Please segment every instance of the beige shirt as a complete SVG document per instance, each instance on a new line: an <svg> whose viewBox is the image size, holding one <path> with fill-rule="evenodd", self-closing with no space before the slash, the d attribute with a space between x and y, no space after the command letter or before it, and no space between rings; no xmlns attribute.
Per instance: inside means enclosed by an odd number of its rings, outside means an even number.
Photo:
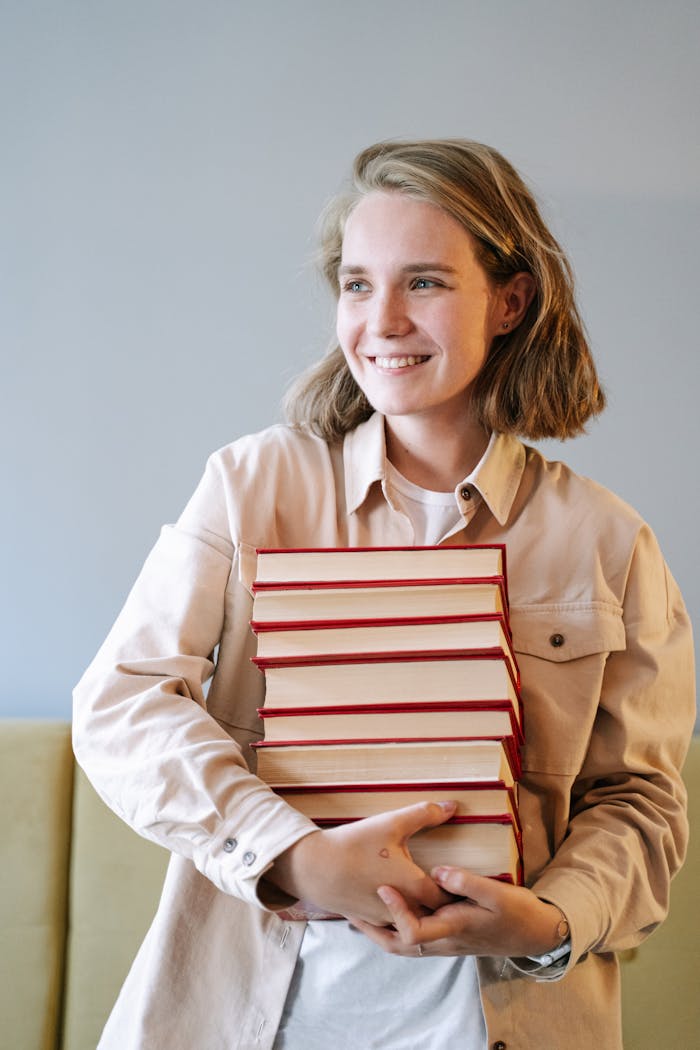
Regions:
<svg viewBox="0 0 700 1050"><path fill-rule="evenodd" d="M383 419L377 414L335 446L282 425L240 440L212 456L202 481L176 526L165 527L108 638L75 691L75 753L100 793L125 821L174 853L158 912L99 1044L105 1050L261 1050L272 1046L303 932L303 924L285 922L258 899L258 883L279 853L315 828L254 777L249 742L262 736L256 709L263 701L264 679L250 661L256 645L248 626L256 547L405 545L413 542L411 523L385 499ZM521 1050L606 1050L621 1047L616 950L636 945L665 917L669 880L683 859L687 833L684 790L679 775L694 719L692 638L684 607L650 530L633 510L602 488L501 434L492 444L474 483L483 498L475 515L449 542L506 542L514 642L522 674L526 738L521 796L526 882L569 916L573 951L568 972L561 982L535 982L501 959L479 959L480 986L490 1041ZM459 498L466 512L474 495L468 486Z"/></svg>

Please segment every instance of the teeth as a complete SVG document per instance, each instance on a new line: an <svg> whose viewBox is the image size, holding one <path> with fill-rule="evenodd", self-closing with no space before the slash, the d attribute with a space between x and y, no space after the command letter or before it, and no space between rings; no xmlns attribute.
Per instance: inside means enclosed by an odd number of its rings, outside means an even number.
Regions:
<svg viewBox="0 0 700 1050"><path fill-rule="evenodd" d="M411 366L428 360L428 356L418 356L411 355L403 357L376 357L375 362L378 367L388 369L399 369Z"/></svg>

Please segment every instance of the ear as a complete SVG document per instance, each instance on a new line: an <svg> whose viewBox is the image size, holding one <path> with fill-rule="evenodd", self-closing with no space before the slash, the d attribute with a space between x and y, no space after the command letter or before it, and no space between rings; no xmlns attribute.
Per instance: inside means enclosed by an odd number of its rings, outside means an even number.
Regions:
<svg viewBox="0 0 700 1050"><path fill-rule="evenodd" d="M499 289L499 306L496 330L496 334L504 334L516 328L523 318L536 293L536 285L533 276L526 272L518 272L508 282Z"/></svg>

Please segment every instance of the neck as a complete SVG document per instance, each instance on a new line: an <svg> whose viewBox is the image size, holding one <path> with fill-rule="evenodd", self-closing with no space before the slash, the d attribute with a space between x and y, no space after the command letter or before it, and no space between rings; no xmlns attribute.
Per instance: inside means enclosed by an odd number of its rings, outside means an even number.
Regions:
<svg viewBox="0 0 700 1050"><path fill-rule="evenodd" d="M440 426L435 420L422 421L413 416L386 418L385 423L387 458L402 475L415 484L434 491L452 491L460 481L472 471L481 458L488 444L489 436L482 427L470 421L462 422L459 428L449 425Z"/></svg>

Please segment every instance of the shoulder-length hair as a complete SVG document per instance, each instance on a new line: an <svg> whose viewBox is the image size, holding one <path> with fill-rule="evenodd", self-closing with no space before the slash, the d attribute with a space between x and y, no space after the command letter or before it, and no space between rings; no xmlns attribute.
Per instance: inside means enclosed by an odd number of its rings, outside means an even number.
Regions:
<svg viewBox="0 0 700 1050"><path fill-rule="evenodd" d="M320 258L322 270L336 297L339 293L338 276L346 220L359 201L370 192L399 192L436 205L458 221L473 238L480 263L495 284L503 284L520 271L533 275L536 291L524 317L515 330L496 337L471 392L470 412L485 429L516 434L529 439L568 438L582 432L588 419L602 411L605 401L575 299L572 269L565 255L544 222L532 193L512 165L494 149L469 139L381 142L362 151L354 162L352 188L329 202L320 219ZM294 382L284 401L289 421L306 427L327 440L337 439L369 417L373 410L351 374L338 345Z"/></svg>

